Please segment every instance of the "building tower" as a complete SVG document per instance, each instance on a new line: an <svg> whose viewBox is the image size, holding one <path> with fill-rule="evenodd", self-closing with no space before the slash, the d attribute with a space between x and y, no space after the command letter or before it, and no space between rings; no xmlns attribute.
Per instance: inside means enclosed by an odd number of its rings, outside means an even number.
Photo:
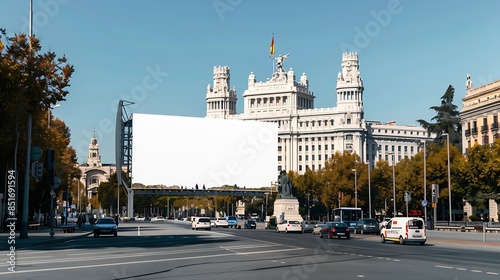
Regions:
<svg viewBox="0 0 500 280"><path fill-rule="evenodd" d="M230 89L230 71L229 67L225 66L220 66L218 67L214 67L213 74L213 88L210 87L210 83L207 87L206 102L207 102L206 117L209 118L222 118L226 119L230 115L236 115L236 100L237 102L236 92L235 88Z"/></svg>
<svg viewBox="0 0 500 280"><path fill-rule="evenodd" d="M91 167L95 167L97 168L102 167L101 158L99 151L99 146L95 137L93 137L89 146L89 149L87 157L87 163L86 161L87 166Z"/></svg>
<svg viewBox="0 0 500 280"><path fill-rule="evenodd" d="M338 112L342 113L339 125L342 125L344 128L342 132L344 134L342 147L349 152L356 152L363 160L365 156L362 152L367 150L361 143L367 143L366 140L364 117L363 104L363 91L364 89L362 80L360 76L358 57L357 53L349 52L351 53L343 53L341 65L342 70L338 73L337 82L337 106Z"/></svg>
<svg viewBox="0 0 500 280"><path fill-rule="evenodd" d="M364 89L362 80L360 76L358 57L357 53L343 53L341 67L342 67L342 71L338 73L337 84L337 106L340 111L350 112L355 117L359 119L363 119L363 91Z"/></svg>

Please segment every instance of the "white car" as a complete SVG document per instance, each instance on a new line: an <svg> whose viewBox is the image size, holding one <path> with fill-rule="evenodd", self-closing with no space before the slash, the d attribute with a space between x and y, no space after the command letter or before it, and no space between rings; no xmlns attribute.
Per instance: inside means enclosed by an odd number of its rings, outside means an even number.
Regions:
<svg viewBox="0 0 500 280"><path fill-rule="evenodd" d="M298 232L302 233L302 224L298 221L292 221L284 220L276 226L276 231L277 233L284 232L286 233L291 232Z"/></svg>
<svg viewBox="0 0 500 280"><path fill-rule="evenodd" d="M200 229L211 230L211 222L209 217L196 217L198 218L194 218L192 222L192 230L196 230Z"/></svg>
<svg viewBox="0 0 500 280"><path fill-rule="evenodd" d="M165 220L165 218L161 216L159 216L151 218L151 222L164 222Z"/></svg>
<svg viewBox="0 0 500 280"><path fill-rule="evenodd" d="M214 226L215 228L220 227L227 228L229 227L228 222L229 221L225 218L216 218L216 220L214 222Z"/></svg>

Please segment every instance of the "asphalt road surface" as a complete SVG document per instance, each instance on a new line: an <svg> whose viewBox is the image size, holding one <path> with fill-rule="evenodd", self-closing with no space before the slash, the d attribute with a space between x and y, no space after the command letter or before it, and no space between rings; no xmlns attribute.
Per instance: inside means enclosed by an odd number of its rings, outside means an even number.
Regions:
<svg viewBox="0 0 500 280"><path fill-rule="evenodd" d="M201 230L193 231L188 223L176 223L167 222L158 224L142 223L121 223L118 237L104 236L97 238L91 236L55 243L50 243L16 251L16 272L7 272L7 264L0 264L0 279L198 279L289 279L353 279L357 278L376 279L482 279L500 279L500 247L466 246L433 243L432 238L423 246L416 244L401 245L389 242L382 245L379 237L372 235L352 235L351 239L322 239L309 233L305 234L280 233L270 230L223 229L219 228L208 231Z"/></svg>

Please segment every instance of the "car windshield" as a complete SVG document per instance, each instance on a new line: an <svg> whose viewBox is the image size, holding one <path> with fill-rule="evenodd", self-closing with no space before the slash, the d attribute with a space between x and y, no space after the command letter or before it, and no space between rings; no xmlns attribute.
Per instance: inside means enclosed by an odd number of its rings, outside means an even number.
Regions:
<svg viewBox="0 0 500 280"><path fill-rule="evenodd" d="M299 224L299 222L297 221L289 221L289 224Z"/></svg>
<svg viewBox="0 0 500 280"><path fill-rule="evenodd" d="M346 227L348 226L344 223L333 223L333 227L338 228Z"/></svg>
<svg viewBox="0 0 500 280"><path fill-rule="evenodd" d="M365 224L371 225L375 225L379 222L377 220L373 219L366 219L365 222Z"/></svg>
<svg viewBox="0 0 500 280"><path fill-rule="evenodd" d="M227 220L236 220L236 217L232 216L229 216L228 218L227 216Z"/></svg>
<svg viewBox="0 0 500 280"><path fill-rule="evenodd" d="M100 219L95 223L100 224L115 224L115 221L112 219Z"/></svg>
<svg viewBox="0 0 500 280"><path fill-rule="evenodd" d="M199 222L210 222L210 219L206 218L201 218L200 217Z"/></svg>

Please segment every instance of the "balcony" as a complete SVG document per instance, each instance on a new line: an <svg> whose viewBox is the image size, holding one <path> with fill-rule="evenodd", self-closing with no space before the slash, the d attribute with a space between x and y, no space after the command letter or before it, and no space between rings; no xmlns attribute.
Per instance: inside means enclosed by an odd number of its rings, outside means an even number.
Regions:
<svg viewBox="0 0 500 280"><path fill-rule="evenodd" d="M471 132L471 130L470 129L466 129L465 132L465 136L468 137L470 136Z"/></svg>
<svg viewBox="0 0 500 280"><path fill-rule="evenodd" d="M472 128L472 133L473 135L477 135L478 131L477 132L477 127L473 127L475 128Z"/></svg>
<svg viewBox="0 0 500 280"><path fill-rule="evenodd" d="M488 125L484 125L482 126L481 127L481 132L483 133L487 133L488 131Z"/></svg>
<svg viewBox="0 0 500 280"><path fill-rule="evenodd" d="M493 122L491 125L491 130L493 131L497 131L499 128L498 122Z"/></svg>

